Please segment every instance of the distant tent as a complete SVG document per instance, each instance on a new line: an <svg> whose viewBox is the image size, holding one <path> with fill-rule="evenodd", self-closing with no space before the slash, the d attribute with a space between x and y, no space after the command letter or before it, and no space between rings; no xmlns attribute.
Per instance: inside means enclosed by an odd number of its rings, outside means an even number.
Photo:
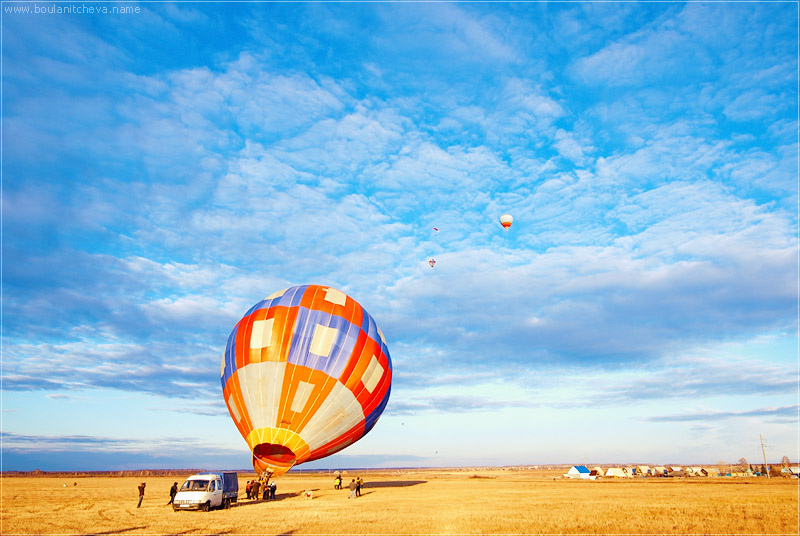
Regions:
<svg viewBox="0 0 800 536"><path fill-rule="evenodd" d="M652 470L649 466L643 465L641 465L637 467L637 474L645 476L650 476L653 474Z"/></svg>
<svg viewBox="0 0 800 536"><path fill-rule="evenodd" d="M591 473L589 469L582 465L580 466L573 466L564 476L568 478L573 478L588 479Z"/></svg>
<svg viewBox="0 0 800 536"><path fill-rule="evenodd" d="M662 466L657 466L655 467L654 468L654 474L658 476L665 476L668 474L668 470L666 467Z"/></svg>
<svg viewBox="0 0 800 536"><path fill-rule="evenodd" d="M605 474L606 477L627 478L628 474L621 468L617 467L614 467L606 469Z"/></svg>
<svg viewBox="0 0 800 536"><path fill-rule="evenodd" d="M708 472L704 469L702 467L695 466L686 468L686 472L688 476L708 476Z"/></svg>
<svg viewBox="0 0 800 536"><path fill-rule="evenodd" d="M591 470L590 475L593 476L597 477L601 477L605 475L605 471L600 467L598 466Z"/></svg>
<svg viewBox="0 0 800 536"><path fill-rule="evenodd" d="M686 475L686 473L682 467L678 466L672 466L668 467L668 475L666 476L673 477L682 477Z"/></svg>
<svg viewBox="0 0 800 536"><path fill-rule="evenodd" d="M788 466L790 467L783 468L781 471L782 474L795 478L796 478L800 477L800 466Z"/></svg>

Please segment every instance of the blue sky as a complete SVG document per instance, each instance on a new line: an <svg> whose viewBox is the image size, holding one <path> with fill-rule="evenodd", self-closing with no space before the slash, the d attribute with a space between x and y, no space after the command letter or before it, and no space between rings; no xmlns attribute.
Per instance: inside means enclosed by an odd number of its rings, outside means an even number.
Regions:
<svg viewBox="0 0 800 536"><path fill-rule="evenodd" d="M381 419L367 437L315 467L495 465L566 463L711 463L761 458L759 434L764 436L769 461L798 457L798 5L794 3L130 3L134 13L48 13L55 4L3 2L2 22L2 421L4 470L110 469L156 467L249 467L249 452L227 413L217 376L228 333L249 307L275 291L297 284L329 284L353 296L374 317L387 340L394 367L393 394ZM497 220L506 211L516 219L507 233Z"/></svg>

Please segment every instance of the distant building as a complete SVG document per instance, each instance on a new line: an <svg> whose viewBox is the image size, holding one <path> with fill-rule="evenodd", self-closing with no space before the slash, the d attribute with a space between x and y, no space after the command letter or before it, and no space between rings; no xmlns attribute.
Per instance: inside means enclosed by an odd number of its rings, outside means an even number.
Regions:
<svg viewBox="0 0 800 536"><path fill-rule="evenodd" d="M680 466L667 466L668 472L669 473L665 476L674 477L682 477L686 474L684 469Z"/></svg>
<svg viewBox="0 0 800 536"><path fill-rule="evenodd" d="M800 466L788 466L790 467L783 468L781 471L782 474L795 478L796 478L800 477Z"/></svg>
<svg viewBox="0 0 800 536"><path fill-rule="evenodd" d="M586 467L582 465L580 466L575 466L571 467L569 471L562 476L569 478L586 479L590 479L591 471Z"/></svg>
<svg viewBox="0 0 800 536"><path fill-rule="evenodd" d="M622 468L618 467L612 467L605 470L605 477L626 478L629 476Z"/></svg>

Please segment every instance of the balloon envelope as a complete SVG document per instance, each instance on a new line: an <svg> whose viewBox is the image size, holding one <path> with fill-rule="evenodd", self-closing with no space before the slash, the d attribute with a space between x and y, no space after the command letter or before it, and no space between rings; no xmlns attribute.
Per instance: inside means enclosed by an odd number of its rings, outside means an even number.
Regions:
<svg viewBox="0 0 800 536"><path fill-rule="evenodd" d="M279 291L253 306L235 326L229 337L221 368L223 395L231 417L252 452L252 464L257 473L267 470L277 476L289 470L292 466L328 456L355 442L372 429L389 400L392 374L391 359L383 336L372 317L352 298L334 288L315 285L304 285Z"/></svg>
<svg viewBox="0 0 800 536"><path fill-rule="evenodd" d="M510 214L505 214L500 217L500 222L503 227L507 230L512 224L513 222L513 218Z"/></svg>

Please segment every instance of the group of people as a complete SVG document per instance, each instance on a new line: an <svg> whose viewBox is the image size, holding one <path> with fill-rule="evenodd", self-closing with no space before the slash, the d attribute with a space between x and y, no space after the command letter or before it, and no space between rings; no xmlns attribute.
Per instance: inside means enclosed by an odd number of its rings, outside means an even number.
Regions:
<svg viewBox="0 0 800 536"><path fill-rule="evenodd" d="M360 476L356 479L352 479L350 485L349 483L350 494L347 498L355 498L361 496L361 490L364 484L364 483Z"/></svg>
<svg viewBox="0 0 800 536"><path fill-rule="evenodd" d="M360 477L352 479L348 487L351 492L348 498L353 498L361 496L361 490L364 484L364 480ZM342 479L341 475L337 472L335 477L334 484L334 489L341 490L342 488Z"/></svg>
<svg viewBox="0 0 800 536"><path fill-rule="evenodd" d="M248 481L245 488L247 499L259 499L259 492L261 492L263 499L276 499L276 490L277 486L275 482L262 481L258 480L251 481Z"/></svg>
<svg viewBox="0 0 800 536"><path fill-rule="evenodd" d="M277 486L274 481L270 483L267 481L263 482L256 480L246 482L246 489L247 499L258 499L259 490L261 491L264 499L275 499ZM173 504L176 495L178 491L178 483L174 482L169 491L170 498L167 505ZM141 507L145 493L146 483L142 482L138 487L139 497L137 508Z"/></svg>
<svg viewBox="0 0 800 536"><path fill-rule="evenodd" d="M144 497L146 486L146 482L141 482L138 486L139 497L138 501L137 508L140 508ZM173 504L176 495L178 491L178 483L174 482L169 491L170 498L167 505Z"/></svg>

